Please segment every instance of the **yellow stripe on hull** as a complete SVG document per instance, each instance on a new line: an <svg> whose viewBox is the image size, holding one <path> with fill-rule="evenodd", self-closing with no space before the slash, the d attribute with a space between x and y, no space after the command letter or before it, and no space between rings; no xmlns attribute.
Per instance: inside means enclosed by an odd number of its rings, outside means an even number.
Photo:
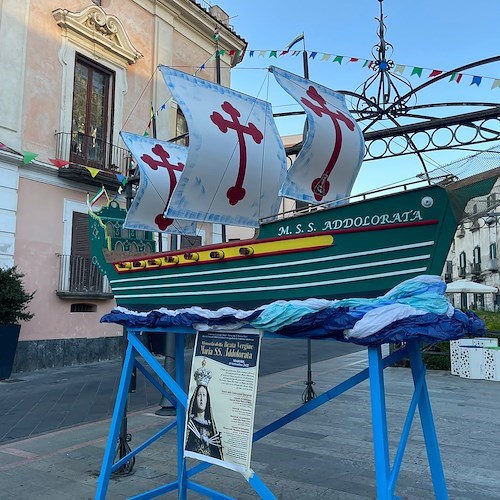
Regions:
<svg viewBox="0 0 500 500"><path fill-rule="evenodd" d="M315 250L327 247L333 244L334 239L332 234L315 234L317 235L289 238L279 238L271 240L243 242L241 244L217 247L213 246L206 249L202 247L190 250L185 250L181 252L170 252L166 254L156 255L143 259L139 259L117 262L113 264L117 272L122 273L187 265L212 263L214 262L249 258Z"/></svg>

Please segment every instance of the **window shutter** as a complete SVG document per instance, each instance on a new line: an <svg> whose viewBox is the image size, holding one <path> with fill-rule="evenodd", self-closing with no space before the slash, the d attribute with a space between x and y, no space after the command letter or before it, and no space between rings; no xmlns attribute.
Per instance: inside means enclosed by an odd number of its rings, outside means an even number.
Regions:
<svg viewBox="0 0 500 500"><path fill-rule="evenodd" d="M91 257L89 233L89 228L88 215L84 213L73 212L72 238L71 249L71 255L75 255L88 258Z"/></svg>

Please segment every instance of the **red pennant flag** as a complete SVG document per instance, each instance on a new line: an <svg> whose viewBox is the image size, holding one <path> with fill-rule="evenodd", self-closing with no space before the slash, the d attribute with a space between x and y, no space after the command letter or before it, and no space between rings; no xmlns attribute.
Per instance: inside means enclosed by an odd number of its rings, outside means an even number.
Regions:
<svg viewBox="0 0 500 500"><path fill-rule="evenodd" d="M435 77L438 76L444 72L441 70L434 70L436 69L432 70L429 76L429 78Z"/></svg>
<svg viewBox="0 0 500 500"><path fill-rule="evenodd" d="M351 57L348 62L355 62L359 61L359 58Z"/></svg>
<svg viewBox="0 0 500 500"><path fill-rule="evenodd" d="M52 164L58 168L61 168L69 164L69 162L61 159L55 159L49 158L49 160Z"/></svg>

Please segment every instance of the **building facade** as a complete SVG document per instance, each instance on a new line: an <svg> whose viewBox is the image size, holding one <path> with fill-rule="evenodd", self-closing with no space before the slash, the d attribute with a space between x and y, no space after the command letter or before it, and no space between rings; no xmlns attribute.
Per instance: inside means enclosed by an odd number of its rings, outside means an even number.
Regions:
<svg viewBox="0 0 500 500"><path fill-rule="evenodd" d="M458 227L455 238L452 244L442 276L447 283L463 279L476 282L495 287L500 291L500 262L498 252L500 248L500 210L498 206L500 199L500 182L497 182L492 191L487 197L470 201L467 212L471 214L470 221L464 223ZM451 299L456 307L465 309L476 308L494 311L498 310L500 303L500 293L489 293L481 294L463 293L453 295Z"/></svg>
<svg viewBox="0 0 500 500"><path fill-rule="evenodd" d="M100 317L114 307L114 302L107 283L92 265L88 238L87 199L105 187L106 196L125 202L122 190L130 173L131 159L119 136L121 130L139 134L154 132L159 139L170 139L185 133L185 120L170 96L157 68L161 63L210 80L230 85L230 69L242 59L247 43L231 29L228 15L218 7L192 0L4 0L0 5L0 63L3 75L0 81L0 266L16 266L23 273L26 290L36 292L29 310L36 315L30 322L23 324L14 369L19 371L93 361L120 356L121 327L99 323ZM220 228L207 227L202 232L201 241L209 243L220 238Z"/></svg>

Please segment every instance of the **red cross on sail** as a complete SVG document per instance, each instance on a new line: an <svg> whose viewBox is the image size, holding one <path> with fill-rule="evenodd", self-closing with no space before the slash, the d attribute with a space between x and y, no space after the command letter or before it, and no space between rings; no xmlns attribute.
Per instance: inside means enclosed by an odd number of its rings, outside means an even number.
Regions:
<svg viewBox="0 0 500 500"><path fill-rule="evenodd" d="M239 118L241 115L237 109L232 106L229 102L225 101L221 107L232 119L227 121L219 112L214 112L210 117L213 123L217 125L221 132L225 133L230 129L235 130L238 136L239 156L239 169L235 185L230 187L227 192L227 196L230 204L235 205L245 197L246 191L243 187L245 177L247 162L247 150L245 140L245 134L248 134L258 145L262 141L263 135L261 131L257 129L253 123L249 123L246 127L239 122Z"/></svg>
<svg viewBox="0 0 500 500"><path fill-rule="evenodd" d="M349 113L343 95L320 85L275 67L269 68L277 81L305 110L308 122L308 131L301 150L288 172L287 177L280 191L280 195L310 203L320 203L341 200L349 197L354 183L360 169L364 152L363 134L356 121Z"/></svg>
<svg viewBox="0 0 500 500"><path fill-rule="evenodd" d="M280 197L278 193L286 173L286 162L284 148L273 119L271 105L266 102L167 67L160 65L160 70L175 100L181 108L187 120L190 142L184 169L166 213L170 217L240 226L258 227L259 219L275 215L279 210Z"/></svg>
<svg viewBox="0 0 500 500"><path fill-rule="evenodd" d="M137 163L140 174L139 185L132 204L128 212L124 227L133 229L178 234L185 234L192 235L196 234L196 224L191 221L168 217L164 215L182 172L187 154L187 148L172 143L125 132L120 132L121 137Z"/></svg>

